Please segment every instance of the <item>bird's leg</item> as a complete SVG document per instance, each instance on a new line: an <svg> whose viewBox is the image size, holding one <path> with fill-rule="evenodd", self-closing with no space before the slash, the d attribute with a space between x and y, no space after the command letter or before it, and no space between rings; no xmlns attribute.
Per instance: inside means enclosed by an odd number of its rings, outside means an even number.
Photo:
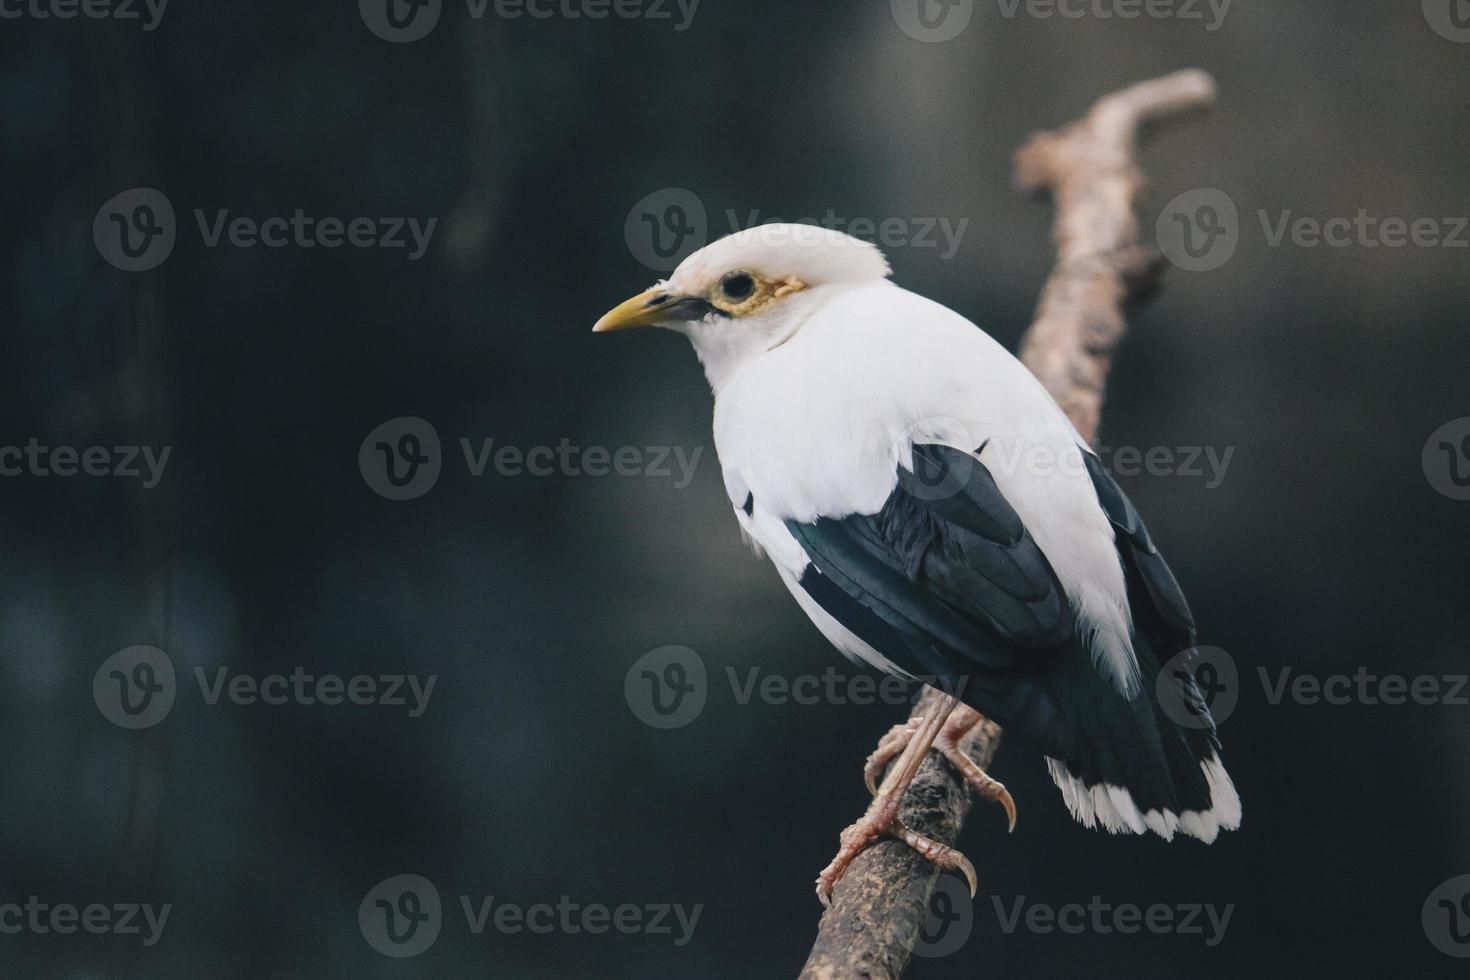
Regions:
<svg viewBox="0 0 1470 980"><path fill-rule="evenodd" d="M935 738L932 747L951 763L964 779L968 787L980 798L1000 804L1006 812L1010 831L1014 830L1017 819L1016 807L1013 799L1002 783L989 776L969 755L963 747L970 732L985 721L983 716L963 703L958 703ZM874 751L865 762L864 777L870 792L877 794L877 781L887 764L910 745L918 730L918 720L911 720L895 726L885 734Z"/></svg>
<svg viewBox="0 0 1470 980"><path fill-rule="evenodd" d="M878 783L890 761L907 749L924 721L923 717L911 717L905 721L895 725L882 737L874 750L866 760L864 767L864 781L871 795L877 795ZM964 710L965 706L959 705L959 709Z"/></svg>
<svg viewBox="0 0 1470 980"><path fill-rule="evenodd" d="M978 885L973 865L957 850L911 830L900 821L898 815L901 803L929 748L940 734L958 700L951 695L943 695L933 714L909 726L900 726L886 736L884 740L906 741L899 759L886 776L863 817L842 832L838 854L819 875L816 884L817 895L824 905L830 907L833 888L859 853L880 836L887 835L902 841L925 857L944 868L958 869L966 876L973 896Z"/></svg>

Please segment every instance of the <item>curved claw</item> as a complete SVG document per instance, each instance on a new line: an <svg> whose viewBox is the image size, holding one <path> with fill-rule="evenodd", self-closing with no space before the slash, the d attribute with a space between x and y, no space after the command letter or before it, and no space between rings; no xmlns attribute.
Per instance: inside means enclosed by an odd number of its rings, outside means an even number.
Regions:
<svg viewBox="0 0 1470 980"><path fill-rule="evenodd" d="M996 783L994 789L995 793L994 800L1002 806L1008 816L1008 833L1014 833L1017 823L1017 808L1013 798L1003 784Z"/></svg>
<svg viewBox="0 0 1470 980"><path fill-rule="evenodd" d="M964 876L968 882L971 899L974 899L978 891L978 880L976 871L970 860L961 853L956 852L957 858L955 866Z"/></svg>
<svg viewBox="0 0 1470 980"><path fill-rule="evenodd" d="M1017 807L1012 796L1003 784L991 777L952 740L944 739L935 743L935 749L955 767L973 793L984 799L999 803L1005 811L1008 819L1008 833L1013 833L1017 824Z"/></svg>
<svg viewBox="0 0 1470 980"><path fill-rule="evenodd" d="M913 831L900 823L888 832L941 868L957 870L963 874L969 885L971 898L978 892L978 879L974 866L964 854L956 848L946 845Z"/></svg>

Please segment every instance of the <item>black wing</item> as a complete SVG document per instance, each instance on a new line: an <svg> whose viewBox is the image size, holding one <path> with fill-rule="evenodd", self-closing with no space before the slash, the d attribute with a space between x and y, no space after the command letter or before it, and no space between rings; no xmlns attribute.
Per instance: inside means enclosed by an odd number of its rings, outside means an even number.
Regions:
<svg viewBox="0 0 1470 980"><path fill-rule="evenodd" d="M1057 654L1075 645L1075 619L1056 573L983 464L973 456L942 445L915 446L912 472L900 468L898 486L878 514L786 524L813 562L800 581L804 588L831 615L875 649L912 674L957 683L976 683L1001 695L1025 654Z"/></svg>
<svg viewBox="0 0 1470 980"><path fill-rule="evenodd" d="M1129 788L1141 809L1209 809L1209 792L1198 767L1216 745L1212 724L1197 732L1180 729L1161 713L1154 688L1160 661L1194 644L1195 624L1181 590L1129 500L1090 454L1085 457L1101 506L1113 524L1134 620L1133 638L1146 693L1129 701L1095 669L1067 597L1049 562L978 457L948 446L915 446L913 473L900 468L898 486L878 514L786 524L812 561L799 581L806 592L839 622L902 669L960 693L964 700L1011 730L1029 737L1088 786L1105 783Z"/></svg>

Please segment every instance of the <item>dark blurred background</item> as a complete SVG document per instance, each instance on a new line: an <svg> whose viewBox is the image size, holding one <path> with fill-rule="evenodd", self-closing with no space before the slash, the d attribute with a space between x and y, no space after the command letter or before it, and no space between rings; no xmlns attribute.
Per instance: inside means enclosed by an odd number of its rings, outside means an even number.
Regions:
<svg viewBox="0 0 1470 980"><path fill-rule="evenodd" d="M982 875L967 934L940 936L910 977L1464 975L1459 876L1468 873L1470 706L1271 700L1279 675L1465 675L1467 503L1433 460L1466 433L1469 412L1464 215L1469 215L1470 4L1234 2L1222 19L1203 2L1124 20L1110 2L1073 19L1006 2L881 2L644 4L598 20L580 0L541 19L453 3L398 7L395 29L381 3L137 5L134 19L48 16L47 0L5 0L0 25L0 364L0 447L171 447L161 480L14 470L0 484L0 903L171 905L162 937L42 933L0 913L0 975L20 977L783 977L800 969L820 913L810 883L866 800L859 766L903 705L747 700L728 677L855 677L738 538L710 441L710 391L685 341L668 333L592 338L596 316L659 276L656 244L695 245L757 218L896 219L884 241L899 283L956 308L1014 348L1051 264L1050 206L1013 191L1010 155L1032 130L1064 124L1117 86L1192 65L1212 71L1223 92L1216 110L1168 130L1145 153L1147 238L1168 203L1217 188L1235 205L1233 256L1202 272L1171 269L1159 300L1138 314L1114 373L1100 442L1107 446L1234 449L1221 480L1165 466L1120 475L1191 596L1204 636L1237 666L1238 705L1222 724L1227 761L1245 802L1244 828L1212 845L1104 836L1073 824L1035 751L1008 741L994 766L1022 810L1014 837L988 807L974 814L962 843ZM423 256L408 248L209 245L196 218L294 216L437 219ZM209 703L195 677L437 675L423 714L390 705ZM702 905L694 933L471 930L459 896L501 904ZM1005 930L992 900L1011 907L1037 905L1234 906L1225 935ZM380 955L369 935L378 883L408 873L432 881L444 905L437 942L411 959ZM172 710L135 730L110 721L108 657L141 644L164 650L176 673ZM708 670L699 717L673 730L645 724L637 661L670 644L690 648ZM1354 218L1433 219L1446 244L1274 246L1262 220ZM438 481L411 500L388 499L368 433L404 416L424 419L440 437ZM593 475L595 456L545 475L468 467L459 440L474 446L636 448L639 475ZM172 253L123 257L117 232L166 228L159 195L174 211ZM691 482L657 467L659 446L701 453ZM954 250L936 229L965 229Z"/></svg>

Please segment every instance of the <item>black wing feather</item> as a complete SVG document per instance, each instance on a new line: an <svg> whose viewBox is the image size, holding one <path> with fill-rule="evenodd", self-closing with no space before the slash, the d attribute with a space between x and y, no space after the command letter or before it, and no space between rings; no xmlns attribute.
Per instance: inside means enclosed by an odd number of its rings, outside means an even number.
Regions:
<svg viewBox="0 0 1470 980"><path fill-rule="evenodd" d="M1165 657L1191 646L1197 641L1195 620L1180 585L1154 544L1140 516L1130 501L1096 457L1087 454L1086 464L1101 505L1117 533L1119 551L1127 570L1134 571L1148 601L1141 605L1130 595L1135 618L1146 612L1158 621L1148 624L1160 633L1155 645Z"/></svg>
<svg viewBox="0 0 1470 980"><path fill-rule="evenodd" d="M899 486L878 514L806 523L786 522L820 573L907 638L919 638L939 651L950 675L965 675L976 669L999 671L1014 667L1018 652L1053 650L1066 646L1075 629L1068 602L1052 568L983 465L969 455L943 446L922 446L915 449L916 473L901 472ZM932 666L933 656L923 665L904 662L911 650L891 651L857 630L859 636L911 673Z"/></svg>
<svg viewBox="0 0 1470 980"><path fill-rule="evenodd" d="M786 524L812 561L800 583L818 604L869 645L909 673L955 685L965 700L1012 731L1028 736L1088 785L1106 783L1128 787L1141 808L1198 809L1209 807L1209 791L1198 766L1217 746L1213 730L1181 731L1160 712L1153 687L1160 661L1194 644L1195 624L1186 599L1128 498L1089 453L1085 458L1100 503L1113 526L1134 617L1134 639L1147 693L1130 701L1096 671L1073 610L1053 568L978 456L941 445L915 446L912 470L900 468L897 487L878 514Z"/></svg>

